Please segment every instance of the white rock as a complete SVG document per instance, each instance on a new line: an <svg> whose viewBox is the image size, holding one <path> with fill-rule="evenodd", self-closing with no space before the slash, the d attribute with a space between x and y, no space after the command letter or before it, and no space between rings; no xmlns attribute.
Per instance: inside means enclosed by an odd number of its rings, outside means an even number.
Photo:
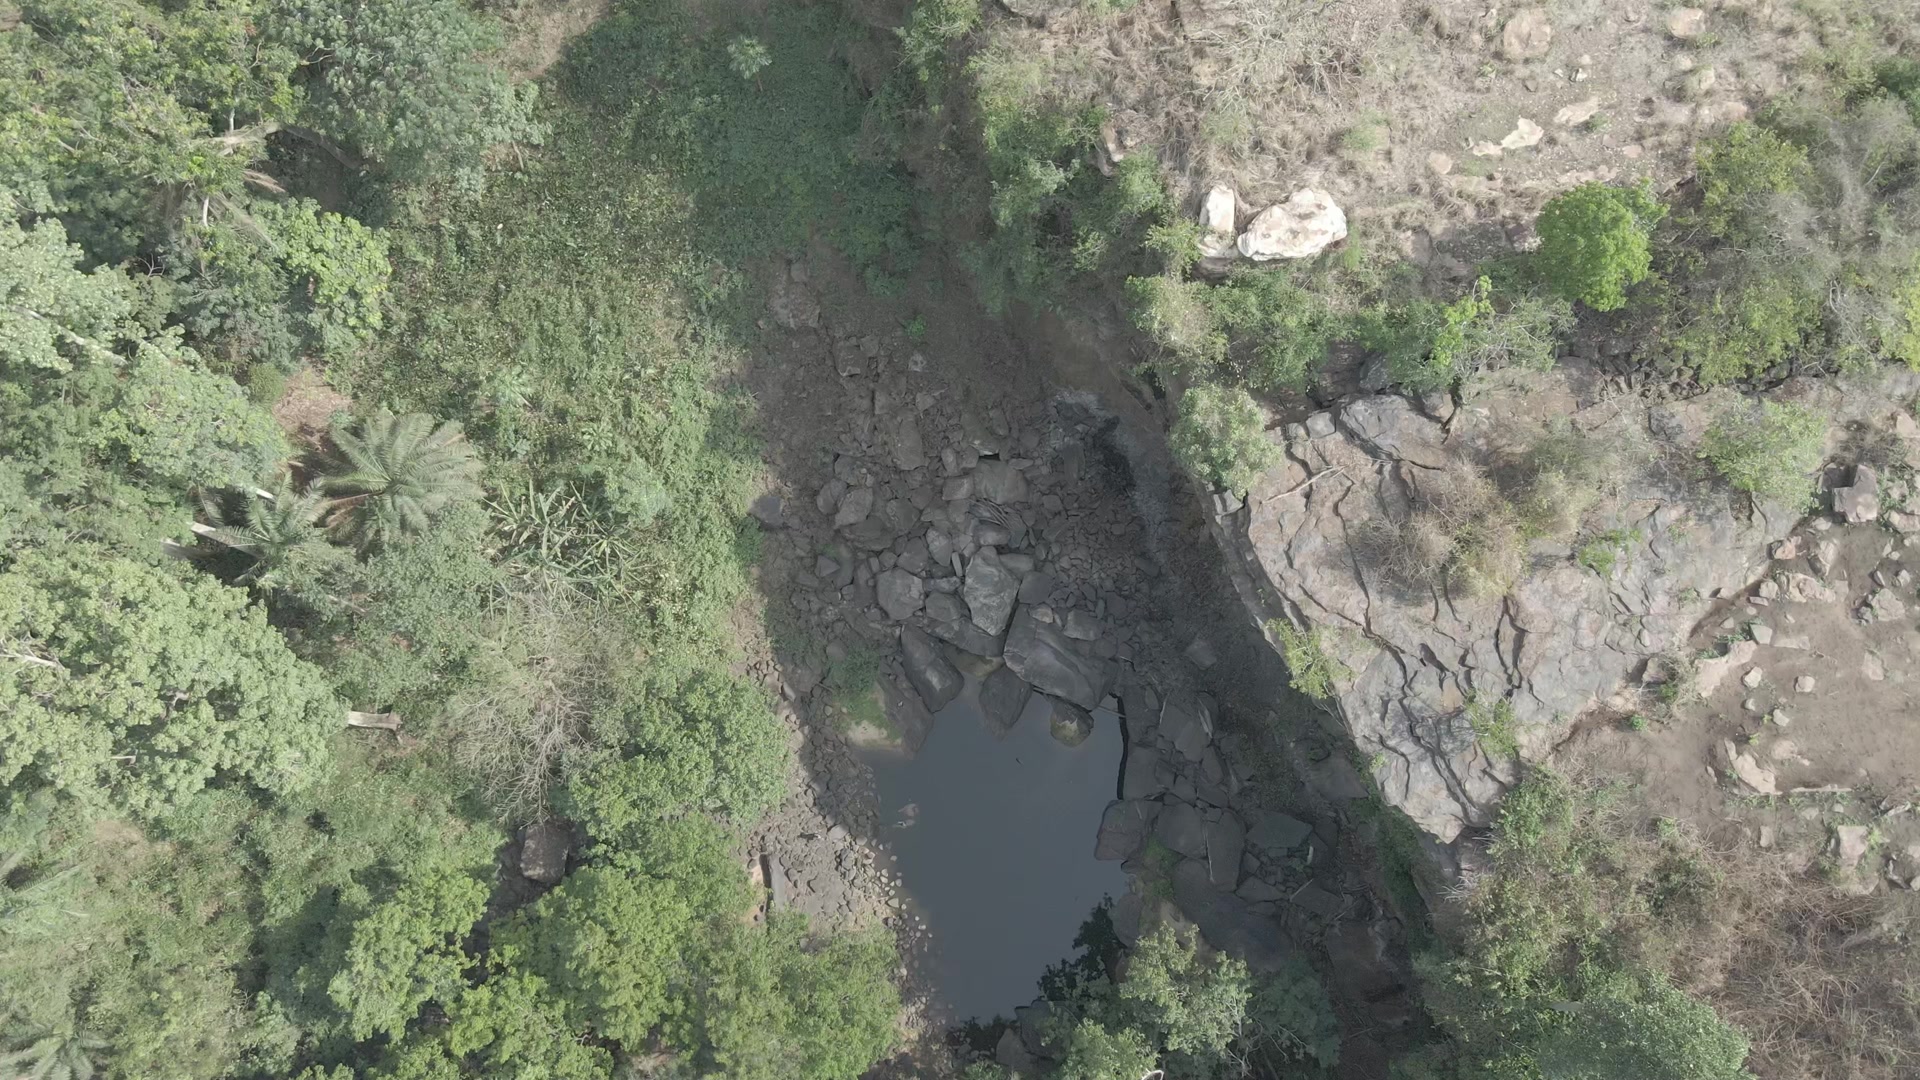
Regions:
<svg viewBox="0 0 1920 1080"><path fill-rule="evenodd" d="M1510 60L1532 59L1545 55L1550 49L1552 28L1544 8L1535 7L1519 10L1503 27L1501 50L1503 55Z"/></svg>
<svg viewBox="0 0 1920 1080"><path fill-rule="evenodd" d="M1744 686L1750 689L1755 688L1760 684L1763 678L1763 672L1761 668L1755 667L1749 669L1743 676L1741 680Z"/></svg>
<svg viewBox="0 0 1920 1080"><path fill-rule="evenodd" d="M1518 120L1514 131L1503 138L1500 145L1503 149L1508 151L1529 148L1538 144L1544 136L1544 129L1533 120L1523 117Z"/></svg>
<svg viewBox="0 0 1920 1080"><path fill-rule="evenodd" d="M1599 96L1592 96L1562 108L1555 114L1554 121L1557 125L1570 127L1585 123L1598 112L1600 104Z"/></svg>
<svg viewBox="0 0 1920 1080"><path fill-rule="evenodd" d="M1228 256L1234 251L1237 202L1235 189L1225 185L1216 185L1207 192L1202 205L1201 220L1205 233L1197 245L1204 256L1214 257Z"/></svg>
<svg viewBox="0 0 1920 1080"><path fill-rule="evenodd" d="M1257 261L1266 261L1278 258L1295 259L1310 257L1347 236L1347 221L1344 213L1327 191L1309 188L1294 193L1287 202L1271 206L1257 215L1238 239L1238 249L1242 255Z"/></svg>
<svg viewBox="0 0 1920 1080"><path fill-rule="evenodd" d="M1667 19L1667 30L1673 37L1684 40L1696 38L1704 32L1708 14L1700 8L1681 7L1670 10Z"/></svg>
<svg viewBox="0 0 1920 1080"><path fill-rule="evenodd" d="M1806 675L1801 675L1795 681L1794 688L1797 693L1808 694L1814 692L1818 684L1814 677Z"/></svg>

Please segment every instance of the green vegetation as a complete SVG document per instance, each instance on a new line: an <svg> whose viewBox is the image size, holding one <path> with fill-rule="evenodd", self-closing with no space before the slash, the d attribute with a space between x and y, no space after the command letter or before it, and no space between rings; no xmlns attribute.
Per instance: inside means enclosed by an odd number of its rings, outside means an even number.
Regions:
<svg viewBox="0 0 1920 1080"><path fill-rule="evenodd" d="M1178 415L1168 436L1170 449L1177 460L1203 482L1234 492L1245 492L1262 474L1280 461L1281 449L1266 438L1264 412L1245 391L1202 385L1188 388L1182 396Z"/></svg>
<svg viewBox="0 0 1920 1080"><path fill-rule="evenodd" d="M1435 1076L1744 1078L1748 1039L1672 983L1667 969L1710 913L1717 879L1701 853L1679 836L1649 837L1621 833L1617 793L1583 787L1555 774L1540 771L1504 799L1492 850L1494 865L1469 900L1466 942L1454 956L1431 956L1423 962L1428 1004L1456 1041L1426 1054Z"/></svg>
<svg viewBox="0 0 1920 1080"><path fill-rule="evenodd" d="M1730 486L1759 500L1780 502L1798 510L1812 500L1813 474L1823 459L1827 424L1824 418L1801 406L1763 400L1752 407L1738 406L1727 409L1708 430L1701 454Z"/></svg>
<svg viewBox="0 0 1920 1080"><path fill-rule="evenodd" d="M1299 630L1287 621L1275 619L1266 624L1268 631L1279 639L1287 664L1291 685L1297 690L1318 700L1326 701L1336 697L1342 684L1353 678L1353 672L1342 662L1325 654L1321 639L1321 632L1317 629Z"/></svg>
<svg viewBox="0 0 1920 1080"><path fill-rule="evenodd" d="M1575 553L1575 561L1603 578L1611 578L1622 556L1644 538L1637 530L1612 529L1595 534L1577 547Z"/></svg>
<svg viewBox="0 0 1920 1080"><path fill-rule="evenodd" d="M1646 279L1651 270L1650 233L1667 211L1646 188L1617 188L1590 181L1549 201L1537 222L1541 241L1537 262L1548 283L1565 298L1581 302L1598 311L1609 311L1625 306L1627 288Z"/></svg>
<svg viewBox="0 0 1920 1080"><path fill-rule="evenodd" d="M1274 974L1255 978L1241 961L1209 949L1190 928L1183 931L1164 925L1142 935L1129 954L1125 977L1116 984L1107 977L1107 963L1119 947L1100 908L1075 941L1084 948L1081 956L1051 969L1041 985L1052 1005L1041 1035L1056 1063L1047 1075L1054 1080L1132 1080L1159 1067L1172 1075L1208 1078L1287 1074L1295 1070L1334 1066L1339 1056L1338 1026L1327 993L1312 969L1295 959Z"/></svg>
<svg viewBox="0 0 1920 1080"><path fill-rule="evenodd" d="M1512 702L1507 697L1491 698L1476 693L1467 703L1465 714L1477 742L1489 756L1506 759L1516 758L1519 753L1517 723Z"/></svg>
<svg viewBox="0 0 1920 1080"><path fill-rule="evenodd" d="M268 0L179 5L45 0L0 24L0 412L0 911L0 1052L10 1069L133 1077L607 1077L638 1053L707 1075L853 1077L892 1048L898 1002L890 938L835 935L791 915L752 925L740 840L783 793L787 737L758 688L734 676L728 624L756 548L739 512L757 466L747 402L726 383L750 320L737 277L710 272L715 249L739 265L826 229L877 279L906 264L903 186L846 153L861 119L846 70L827 59L839 25L816 9L784 9L761 26L706 26L634 5L576 47L545 107L497 66L498 27L461 2ZM293 446L267 409L303 365L351 396L348 419L312 445ZM543 893L520 886L507 827L565 817L584 841L561 884ZM749 30L766 42L748 79L730 42Z"/></svg>

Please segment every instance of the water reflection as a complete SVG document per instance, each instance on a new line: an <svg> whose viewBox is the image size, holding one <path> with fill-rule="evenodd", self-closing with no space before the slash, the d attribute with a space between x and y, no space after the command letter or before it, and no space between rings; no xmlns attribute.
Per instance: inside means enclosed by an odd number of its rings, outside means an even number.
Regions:
<svg viewBox="0 0 1920 1080"><path fill-rule="evenodd" d="M1111 709L1096 709L1094 734L1077 748L1062 747L1049 733L1050 702L1035 694L1016 726L1002 739L994 739L980 713L977 682L970 678L964 692L938 716L924 747L912 758L878 754L872 759L885 834L910 897L927 922L932 944L923 961L925 976L954 1019L1003 1015L1033 999L1042 976L1072 949L1090 908L1127 888L1119 863L1094 861L1093 850L1102 812L1114 795L1124 745L1118 717Z"/></svg>

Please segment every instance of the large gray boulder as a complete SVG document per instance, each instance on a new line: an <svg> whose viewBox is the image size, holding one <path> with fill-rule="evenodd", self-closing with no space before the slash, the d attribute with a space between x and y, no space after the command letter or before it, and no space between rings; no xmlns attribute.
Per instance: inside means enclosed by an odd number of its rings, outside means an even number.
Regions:
<svg viewBox="0 0 1920 1080"><path fill-rule="evenodd" d="M1287 814L1264 810L1254 817L1252 827L1247 831L1246 838L1254 847L1272 856L1283 855L1300 845L1311 834L1312 826Z"/></svg>
<svg viewBox="0 0 1920 1080"><path fill-rule="evenodd" d="M1122 773L1121 790L1122 797L1128 799L1144 798L1159 794L1162 790L1157 774L1162 762L1159 752L1145 745L1134 745L1129 748Z"/></svg>
<svg viewBox="0 0 1920 1080"><path fill-rule="evenodd" d="M1246 830L1239 817L1230 811L1225 811L1218 820L1208 824L1206 831L1206 857L1210 879L1216 887L1224 891L1231 891L1237 886L1246 842Z"/></svg>
<svg viewBox="0 0 1920 1080"><path fill-rule="evenodd" d="M988 634L997 635L1005 632L1014 610L1020 585L1020 576L1004 565L998 553L991 549L983 549L974 555L967 567L962 594L975 625Z"/></svg>
<svg viewBox="0 0 1920 1080"><path fill-rule="evenodd" d="M922 578L897 567L881 573L876 580L877 602L890 618L897 621L903 621L922 609L925 596L924 582Z"/></svg>
<svg viewBox="0 0 1920 1080"><path fill-rule="evenodd" d="M1159 726L1163 737L1173 742L1177 750L1190 761L1200 761L1213 736L1214 727L1213 704L1208 696L1189 692L1180 692L1170 697L1162 709Z"/></svg>
<svg viewBox="0 0 1920 1080"><path fill-rule="evenodd" d="M1095 859L1105 861L1119 861L1131 858L1143 849L1161 809L1159 803L1143 800L1115 800L1106 807L1096 839Z"/></svg>
<svg viewBox="0 0 1920 1080"><path fill-rule="evenodd" d="M1163 844L1174 851L1191 858L1202 859L1207 855L1208 824L1194 806L1179 802L1169 802L1159 814L1153 835Z"/></svg>
<svg viewBox="0 0 1920 1080"><path fill-rule="evenodd" d="M1004 736L1019 721L1032 691L1032 687L1006 666L999 666L983 680L979 694L979 700L983 717L989 728L997 736Z"/></svg>
<svg viewBox="0 0 1920 1080"><path fill-rule="evenodd" d="M975 497L999 504L1009 504L1026 502L1029 492L1029 484L1024 474L1007 462L999 460L982 460L973 473Z"/></svg>
<svg viewBox="0 0 1920 1080"><path fill-rule="evenodd" d="M1008 666L1042 692L1064 699L1086 709L1097 708L1106 696L1114 677L1114 666L1111 662L1084 655L1075 648L1075 643L1052 624L1043 623L1023 612L1013 623L1004 648L1004 655Z"/></svg>
<svg viewBox="0 0 1920 1080"><path fill-rule="evenodd" d="M922 630L909 626L901 630L901 643L905 673L930 712L937 712L951 702L963 688L963 678L953 664L947 660L935 643Z"/></svg>
<svg viewBox="0 0 1920 1080"><path fill-rule="evenodd" d="M1174 905L1194 924L1208 944L1241 960L1255 973L1269 973L1279 970L1299 948L1290 943L1275 919L1252 912L1247 902L1232 894L1220 891L1213 883L1205 862L1188 858L1175 867L1172 876Z"/></svg>

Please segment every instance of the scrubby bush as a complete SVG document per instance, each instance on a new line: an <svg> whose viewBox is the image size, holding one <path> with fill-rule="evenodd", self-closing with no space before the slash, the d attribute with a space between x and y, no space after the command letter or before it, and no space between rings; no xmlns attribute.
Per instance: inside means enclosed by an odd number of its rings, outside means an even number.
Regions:
<svg viewBox="0 0 1920 1080"><path fill-rule="evenodd" d="M1279 639L1294 689L1317 699L1324 700L1333 698L1353 673L1344 663L1326 654L1319 629L1300 630L1285 620L1276 619L1268 623L1268 629Z"/></svg>
<svg viewBox="0 0 1920 1080"><path fill-rule="evenodd" d="M1763 401L1752 407L1737 407L1724 412L1706 432L1701 454L1732 487L1762 501L1778 501L1798 509L1810 502L1814 471L1822 461L1827 424L1826 418L1800 405Z"/></svg>
<svg viewBox="0 0 1920 1080"><path fill-rule="evenodd" d="M1753 231L1750 214L1769 197L1797 191L1809 171L1805 149L1756 124L1741 121L1724 135L1704 142L1696 149L1696 173L1700 188L1700 218L1713 235L1726 237Z"/></svg>
<svg viewBox="0 0 1920 1080"><path fill-rule="evenodd" d="M1550 200L1537 222L1541 242L1536 259L1542 277L1565 298L1579 301L1598 311L1616 310L1625 304L1627 288L1645 279L1651 270L1650 232L1666 211L1646 188L1620 188L1590 181Z"/></svg>
<svg viewBox="0 0 1920 1080"><path fill-rule="evenodd" d="M1266 471L1279 462L1282 451L1265 436L1265 413L1246 391L1202 384L1188 389L1182 397L1177 418L1169 433L1169 447L1177 460L1203 482L1231 491L1244 492Z"/></svg>
<svg viewBox="0 0 1920 1080"><path fill-rule="evenodd" d="M1486 372L1501 370L1547 371L1555 365L1559 340L1573 328L1571 305L1561 298L1524 294L1496 301L1490 280L1483 275L1466 295L1434 311L1436 326L1429 346L1408 350L1390 359L1393 382L1415 392L1450 388Z"/></svg>

